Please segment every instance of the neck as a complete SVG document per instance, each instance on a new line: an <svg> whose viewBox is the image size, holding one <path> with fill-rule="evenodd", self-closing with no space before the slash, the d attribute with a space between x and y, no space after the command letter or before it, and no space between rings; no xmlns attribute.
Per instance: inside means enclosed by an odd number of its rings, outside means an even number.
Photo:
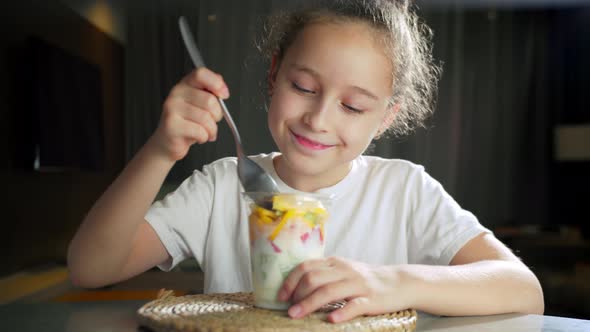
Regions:
<svg viewBox="0 0 590 332"><path fill-rule="evenodd" d="M290 187L297 190L305 192L314 192L320 189L332 186L343 180L350 171L352 167L352 162L349 162L336 169L316 174L302 174L292 170L281 154L273 159L273 165L279 177Z"/></svg>

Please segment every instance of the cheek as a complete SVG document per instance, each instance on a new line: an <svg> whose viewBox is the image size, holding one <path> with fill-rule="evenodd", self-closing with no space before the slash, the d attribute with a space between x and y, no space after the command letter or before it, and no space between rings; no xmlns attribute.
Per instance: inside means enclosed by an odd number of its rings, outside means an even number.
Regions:
<svg viewBox="0 0 590 332"><path fill-rule="evenodd" d="M270 102L269 109L269 125L273 124L276 125L280 122L290 120L288 119L297 117L297 110L301 108L294 99L283 93L278 89L277 92L272 98Z"/></svg>
<svg viewBox="0 0 590 332"><path fill-rule="evenodd" d="M267 116L267 124L273 136L273 138L276 134L276 129L278 125L277 112L275 105L274 106L272 102L269 104Z"/></svg>
<svg viewBox="0 0 590 332"><path fill-rule="evenodd" d="M271 133L276 142L279 136L281 136L281 131L284 129L283 124L288 120L289 114L286 103L276 95L274 95L269 104L267 119L267 123Z"/></svg>
<svg viewBox="0 0 590 332"><path fill-rule="evenodd" d="M342 137L347 137L347 141L351 144L360 145L368 145L373 139L377 133L379 128L380 122L376 121L373 119L361 120L357 120L353 119L345 122L347 124L340 127L340 133L344 136Z"/></svg>
<svg viewBox="0 0 590 332"><path fill-rule="evenodd" d="M279 122L281 106L280 108L276 100L276 99L271 100L271 101L269 105L268 112L268 124L271 128L277 125L278 121Z"/></svg>

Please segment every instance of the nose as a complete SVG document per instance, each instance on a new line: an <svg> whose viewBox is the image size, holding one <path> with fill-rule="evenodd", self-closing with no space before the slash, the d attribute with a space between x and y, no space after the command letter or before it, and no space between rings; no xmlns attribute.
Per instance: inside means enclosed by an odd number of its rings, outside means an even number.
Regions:
<svg viewBox="0 0 590 332"><path fill-rule="evenodd" d="M329 113L329 107L327 102L321 102L312 106L312 108L306 111L303 116L303 121L305 125L309 127L312 131L317 132L325 132L327 129Z"/></svg>

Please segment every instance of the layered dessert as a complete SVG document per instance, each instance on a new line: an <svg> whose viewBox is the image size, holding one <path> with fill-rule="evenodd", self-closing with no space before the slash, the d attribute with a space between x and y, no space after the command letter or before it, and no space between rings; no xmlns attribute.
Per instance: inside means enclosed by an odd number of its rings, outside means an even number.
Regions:
<svg viewBox="0 0 590 332"><path fill-rule="evenodd" d="M272 197L272 203L264 206L252 204L249 219L250 245L252 276L256 306L269 309L277 309L281 310L289 308L289 303L278 301L277 294L285 279L294 267L307 259L322 258L324 254L325 224L329 214L320 200L310 196L291 194L279 194Z"/></svg>

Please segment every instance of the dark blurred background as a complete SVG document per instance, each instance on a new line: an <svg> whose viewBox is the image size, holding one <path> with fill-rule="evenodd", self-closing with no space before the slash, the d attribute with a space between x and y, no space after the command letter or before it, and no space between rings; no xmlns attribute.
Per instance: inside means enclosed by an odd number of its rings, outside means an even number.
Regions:
<svg viewBox="0 0 590 332"><path fill-rule="evenodd" d="M158 122L162 103L172 86L192 68L178 32L177 19L181 14L188 18L208 66L225 76L233 96L227 102L250 154L275 150L266 125L263 82L266 68L254 45L262 18L271 11L292 5L293 1L265 0L250 1L146 0L19 0L0 3L0 173L2 212L0 283L0 302L55 299L72 290L67 284L64 267L67 245L86 212L155 129ZM543 283L546 299L546 314L590 319L590 212L590 102L587 95L590 82L590 1L580 0L425 0L417 2L420 15L434 31L434 54L443 67L436 112L428 128L408 137L377 140L370 154L410 160L423 165L463 207L471 211L530 266ZM182 180L204 164L234 153L233 141L226 125L222 122L217 142L191 148L189 156L175 166L161 190L160 196L174 189ZM198 268L189 262L176 269L178 279L152 271L143 288L171 287L189 292L197 290ZM23 276L39 275L52 270L19 292L13 281ZM129 283L104 289L142 288Z"/></svg>

